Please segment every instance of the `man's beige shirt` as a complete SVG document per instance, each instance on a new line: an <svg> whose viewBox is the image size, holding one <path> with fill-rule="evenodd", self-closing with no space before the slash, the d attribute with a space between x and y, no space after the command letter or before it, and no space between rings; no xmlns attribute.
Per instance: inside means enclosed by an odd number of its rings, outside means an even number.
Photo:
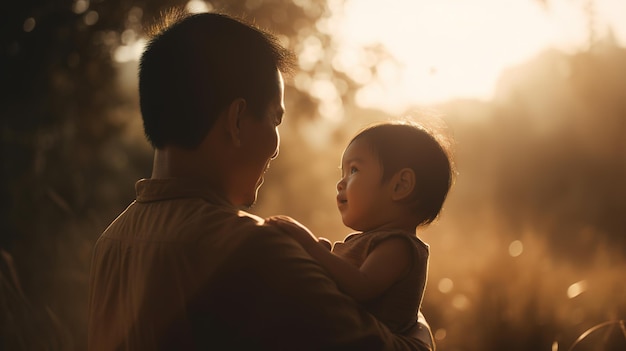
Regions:
<svg viewBox="0 0 626 351"><path fill-rule="evenodd" d="M91 269L88 326L88 350L390 350L423 350L422 344L415 339L394 335L347 296L339 292L336 285L296 242L259 218L229 205L200 183L183 179L157 180L144 179L136 183L137 198L105 231L95 245Z"/></svg>

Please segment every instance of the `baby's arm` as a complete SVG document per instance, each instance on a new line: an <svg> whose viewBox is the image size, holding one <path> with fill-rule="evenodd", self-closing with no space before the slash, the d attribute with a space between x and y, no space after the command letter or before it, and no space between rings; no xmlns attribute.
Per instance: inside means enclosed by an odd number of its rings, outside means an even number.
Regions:
<svg viewBox="0 0 626 351"><path fill-rule="evenodd" d="M294 239L307 251L309 251L311 246L320 246L330 251L332 246L329 240L325 238L317 237L301 224L290 217L286 216L272 216L267 219L266 222L277 226L288 234Z"/></svg>
<svg viewBox="0 0 626 351"><path fill-rule="evenodd" d="M337 283L340 289L358 301L362 302L370 300L380 295L405 274L410 264L411 253L406 241L401 238L390 238L383 241L374 248L360 267L355 266L329 251L324 246L320 245L317 238L305 227L290 217L271 217L268 222L276 225L294 237L303 247L320 265L326 269Z"/></svg>

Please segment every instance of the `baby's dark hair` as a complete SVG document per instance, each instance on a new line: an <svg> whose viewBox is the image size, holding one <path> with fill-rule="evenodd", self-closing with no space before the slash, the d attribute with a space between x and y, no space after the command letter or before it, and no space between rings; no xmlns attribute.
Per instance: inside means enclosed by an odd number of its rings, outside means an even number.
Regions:
<svg viewBox="0 0 626 351"><path fill-rule="evenodd" d="M413 210L419 225L428 225L437 218L442 208L453 181L453 164L451 159L449 145L437 139L444 137L428 130L423 126L411 121L390 121L374 124L363 129L351 140L350 144L357 140L365 141L379 159L383 172L382 183L390 180L394 174L404 168L411 168L415 174L416 183L412 194L406 201Z"/></svg>

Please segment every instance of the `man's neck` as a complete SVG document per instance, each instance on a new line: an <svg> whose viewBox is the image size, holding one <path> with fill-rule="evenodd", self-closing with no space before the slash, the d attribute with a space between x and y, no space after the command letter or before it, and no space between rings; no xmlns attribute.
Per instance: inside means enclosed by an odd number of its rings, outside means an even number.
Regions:
<svg viewBox="0 0 626 351"><path fill-rule="evenodd" d="M161 149L155 149L153 161L153 166L151 178L156 179L178 178L205 179L209 181L215 176L215 172L208 170L212 169L210 160L205 156L204 159L197 150L190 150L178 147L168 146Z"/></svg>
<svg viewBox="0 0 626 351"><path fill-rule="evenodd" d="M219 170L223 169L215 159L197 150L190 150L178 147L168 147L160 149L155 149L151 179L186 179L196 181L200 181L208 186L217 196L221 197L227 202L231 203L227 193L227 186L222 174Z"/></svg>

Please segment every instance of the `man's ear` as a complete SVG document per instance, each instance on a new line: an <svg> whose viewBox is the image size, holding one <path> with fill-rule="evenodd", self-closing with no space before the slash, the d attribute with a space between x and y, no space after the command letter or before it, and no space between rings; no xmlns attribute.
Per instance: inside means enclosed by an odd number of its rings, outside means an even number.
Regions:
<svg viewBox="0 0 626 351"><path fill-rule="evenodd" d="M392 200L397 201L403 200L409 197L412 193L415 187L415 174L413 170L409 168L403 168L394 175L391 180Z"/></svg>
<svg viewBox="0 0 626 351"><path fill-rule="evenodd" d="M227 125L228 133L231 139L236 146L241 146L241 136L240 129L241 121L246 111L247 105L246 100L242 98L237 98L232 101L228 106L226 111L227 115Z"/></svg>

